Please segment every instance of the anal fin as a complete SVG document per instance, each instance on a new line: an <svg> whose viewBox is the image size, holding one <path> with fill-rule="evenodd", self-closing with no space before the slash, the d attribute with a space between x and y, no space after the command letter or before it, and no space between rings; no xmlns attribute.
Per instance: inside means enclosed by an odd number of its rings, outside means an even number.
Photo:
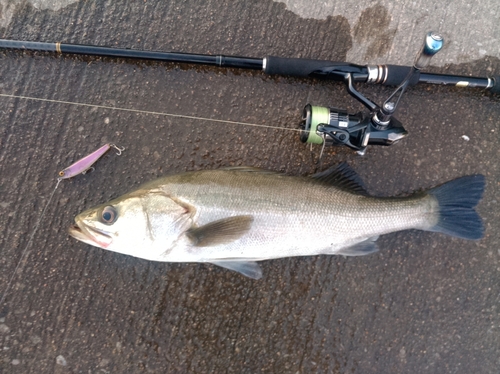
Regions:
<svg viewBox="0 0 500 374"><path fill-rule="evenodd" d="M361 256L366 255L377 252L379 249L375 242L379 238L377 237L370 238L364 241L349 247L342 249L339 251L335 253L339 255L350 256Z"/></svg>
<svg viewBox="0 0 500 374"><path fill-rule="evenodd" d="M223 260L219 261L210 261L212 264L231 270L238 272L245 276L256 280L262 278L262 270L257 262L251 261L228 261Z"/></svg>

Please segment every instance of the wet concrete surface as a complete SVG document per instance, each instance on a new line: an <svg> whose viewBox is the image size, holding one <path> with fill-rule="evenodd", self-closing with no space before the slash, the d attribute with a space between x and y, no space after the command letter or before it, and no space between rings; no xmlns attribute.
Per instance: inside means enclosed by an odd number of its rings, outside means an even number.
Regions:
<svg viewBox="0 0 500 374"><path fill-rule="evenodd" d="M300 142L295 129L305 103L345 108L354 113L362 108L336 83L266 76L261 73L194 66L10 51L1 53L0 93L270 125L285 128L281 130L213 123L205 121L22 99L0 98L0 288L3 293L53 189L58 171L108 141L127 148L121 157L109 152L99 161L94 172L61 183L16 274L4 305L0 306L0 373L140 373L144 372L239 373L346 373L495 373L500 365L500 302L499 161L499 96L472 90L422 86L410 88L397 112L411 136L393 147L371 147L363 158L344 148L327 148L322 168L345 160L362 176L371 193L388 196L428 188L465 174L484 173L488 186L478 209L485 222L486 236L477 243L426 232L406 231L379 238L380 253L355 259L333 256L281 259L262 263L264 278L256 282L224 269L200 264L152 263L95 248L70 238L65 232L78 212L122 194L147 181L168 173L236 165L248 165L305 176L318 170L319 147L311 149ZM28 4L18 6L9 26L2 30L2 38L41 41L57 41L148 49L263 57L267 55L343 60L355 41L349 23L339 15L322 20L303 19L272 1L198 2L177 1L165 3L78 2L56 12L35 10ZM500 72L500 61L493 56L473 63L447 66L436 71L483 76ZM384 101L392 89L365 85L359 89L375 101Z"/></svg>

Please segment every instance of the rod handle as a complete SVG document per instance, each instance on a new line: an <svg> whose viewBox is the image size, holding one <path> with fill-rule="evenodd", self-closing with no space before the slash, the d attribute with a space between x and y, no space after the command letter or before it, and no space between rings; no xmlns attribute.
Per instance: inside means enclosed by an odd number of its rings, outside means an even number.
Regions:
<svg viewBox="0 0 500 374"><path fill-rule="evenodd" d="M408 75L412 67L407 66L393 65L386 65L386 70L385 72L386 76L381 78L383 85L394 86L399 86L405 79ZM411 86L416 85L419 81L420 75L420 71L416 71L414 75L411 78L409 84Z"/></svg>
<svg viewBox="0 0 500 374"><path fill-rule="evenodd" d="M344 80L343 74L350 72L350 73L366 75L367 74L367 70L366 66L357 65L343 62L335 62L322 60L295 58L286 58L271 56L269 56L264 59L264 73L272 75L282 75L300 77L307 77L326 78L336 80ZM334 74L338 71L339 75Z"/></svg>

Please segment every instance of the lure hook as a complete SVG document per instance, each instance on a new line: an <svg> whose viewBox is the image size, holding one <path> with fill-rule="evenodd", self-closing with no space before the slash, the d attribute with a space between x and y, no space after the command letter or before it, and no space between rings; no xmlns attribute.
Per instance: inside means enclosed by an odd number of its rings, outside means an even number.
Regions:
<svg viewBox="0 0 500 374"><path fill-rule="evenodd" d="M115 148L117 150L116 154L120 156L125 149L125 147L121 147L121 148L114 144L109 144L109 146Z"/></svg>

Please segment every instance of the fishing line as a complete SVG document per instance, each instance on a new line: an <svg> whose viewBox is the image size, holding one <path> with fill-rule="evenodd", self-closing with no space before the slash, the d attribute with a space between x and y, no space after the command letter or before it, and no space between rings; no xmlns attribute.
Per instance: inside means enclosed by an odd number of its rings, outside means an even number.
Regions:
<svg viewBox="0 0 500 374"><path fill-rule="evenodd" d="M25 258L25 256L41 221L45 214L46 210L52 199L61 181L67 179L74 177L80 174L85 174L89 169L93 169L93 165L109 150L113 148L117 151L117 155L121 155L125 148L126 147L119 147L112 143L107 143L92 153L80 159L68 167L59 172L59 178L57 178L57 182L55 187L51 194L31 235L18 263L13 274L10 278L3 296L0 300L0 307L5 299L12 282L21 264Z"/></svg>
<svg viewBox="0 0 500 374"><path fill-rule="evenodd" d="M27 257L29 247L40 224L43 217L44 217L46 210L52 199L62 179L58 177L56 185L43 209L41 214L24 249L22 252L21 258L17 264L15 269L7 284L5 291L0 301L0 305L1 307L6 298L8 292L21 264Z"/></svg>
<svg viewBox="0 0 500 374"><path fill-rule="evenodd" d="M42 98L18 95L6 94L0 93L0 97L19 99L60 104L79 106L99 109L112 110L142 114L179 118L228 124L271 129L276 130L298 132L302 131L299 129L293 129L275 126L235 121L216 119L207 118L195 116L184 115L162 112L125 108L109 106L76 102ZM25 247L13 273L8 282L4 293L0 300L0 305L1 307L11 287L13 281L22 263L27 258L28 250L38 229L39 225L45 214L46 210L52 199L62 179L58 177L57 183L42 211L41 215Z"/></svg>
<svg viewBox="0 0 500 374"><path fill-rule="evenodd" d="M162 112L150 111L135 109L117 107L102 105L84 103L67 101L53 99L49 99L18 95L4 94L0 94L0 97L12 98L36 101L53 103L88 107L100 109L113 110L137 113L170 117L214 122L235 125L239 125L264 128L287 131L299 132L303 131L299 129L293 129L275 126L251 123L235 121L216 119L185 115Z"/></svg>

